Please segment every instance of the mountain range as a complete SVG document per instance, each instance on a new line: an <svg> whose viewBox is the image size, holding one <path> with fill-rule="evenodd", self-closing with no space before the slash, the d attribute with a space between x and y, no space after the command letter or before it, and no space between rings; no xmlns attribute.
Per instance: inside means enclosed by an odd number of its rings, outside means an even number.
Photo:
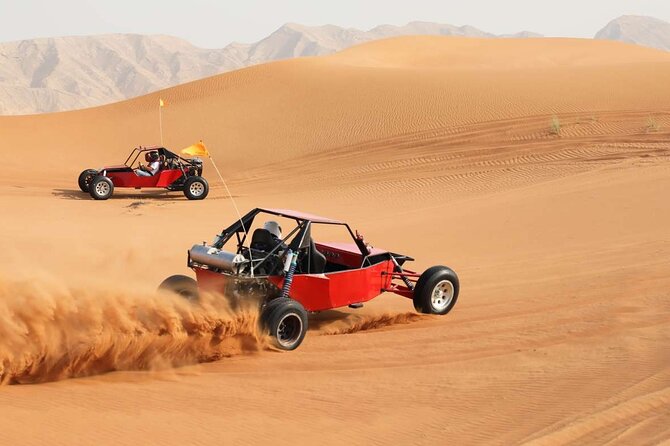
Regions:
<svg viewBox="0 0 670 446"><path fill-rule="evenodd" d="M526 31L511 35L494 35L470 26L456 26L426 22L412 22L404 26L382 25L367 31L330 25L312 27L287 23L265 38L253 44L232 43L221 49L202 49L176 37L160 35L119 34L92 36L46 38L0 43L0 114L29 114L79 109L127 99L171 86L256 64L296 57L326 55L363 42L404 35L447 35L473 37L513 37L520 38L543 37L538 34ZM607 25L596 37L635 43L670 50L670 24L653 18L627 16L620 18Z"/></svg>
<svg viewBox="0 0 670 446"><path fill-rule="evenodd" d="M614 40L670 51L670 23L652 17L638 16L623 16L612 21L604 28L596 34L595 38L599 39Z"/></svg>

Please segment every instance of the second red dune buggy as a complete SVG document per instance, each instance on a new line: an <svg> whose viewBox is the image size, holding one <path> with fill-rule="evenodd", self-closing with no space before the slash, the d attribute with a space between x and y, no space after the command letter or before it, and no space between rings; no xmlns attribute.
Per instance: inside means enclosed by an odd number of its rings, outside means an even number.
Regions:
<svg viewBox="0 0 670 446"><path fill-rule="evenodd" d="M195 245L188 252L188 266L194 270L197 280L182 275L170 276L158 288L180 294L190 299L197 299L200 292L215 292L233 299L244 299L252 296L261 297L261 324L279 349L293 350L301 344L307 329L307 312L316 312L347 306L355 308L385 292L391 292L412 300L416 310L422 313L445 315L455 306L459 293L459 281L455 272L446 266L433 266L420 274L404 268L404 264L414 259L407 256L371 247L344 222L290 210L256 208L227 228L210 244ZM313 240L325 226L329 235L338 228L349 242L326 242ZM264 225L250 232L259 213L271 218ZM284 238L281 234L281 224L274 220L281 220L295 226ZM229 251L223 248L232 241Z"/></svg>
<svg viewBox="0 0 670 446"><path fill-rule="evenodd" d="M151 188L161 188L173 191L182 191L188 200L200 200L205 198L209 191L209 184L202 176L203 163L199 158L185 159L163 147L134 148L123 165L108 166L98 169L87 169L80 173L78 180L78 185L83 192L88 192L95 200L105 200L111 197L115 188L132 188L136 189ZM140 156L144 158L147 164L142 164Z"/></svg>

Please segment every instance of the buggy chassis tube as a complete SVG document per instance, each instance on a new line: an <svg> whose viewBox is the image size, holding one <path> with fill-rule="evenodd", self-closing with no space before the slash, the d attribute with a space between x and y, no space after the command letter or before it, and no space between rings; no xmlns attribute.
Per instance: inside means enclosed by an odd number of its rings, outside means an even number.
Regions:
<svg viewBox="0 0 670 446"><path fill-rule="evenodd" d="M383 270L382 275L387 275L394 276L394 278L400 278L404 277L409 278L419 278L420 274L413 272L408 271L398 272L388 272L384 271Z"/></svg>
<svg viewBox="0 0 670 446"><path fill-rule="evenodd" d="M407 276L401 274L400 278L404 283L407 288L412 291L414 290L414 284L409 280ZM395 258L392 254L390 256L392 261L394 265L394 272L402 273L404 272L402 267Z"/></svg>
<svg viewBox="0 0 670 446"><path fill-rule="evenodd" d="M391 276L391 279L401 279L407 285L402 285L394 283L390 283L389 287L381 289L382 292L391 292L412 300L414 294L414 289L417 281L420 276L421 275L413 271L409 271L397 272L399 271L389 272L383 271L381 276Z"/></svg>

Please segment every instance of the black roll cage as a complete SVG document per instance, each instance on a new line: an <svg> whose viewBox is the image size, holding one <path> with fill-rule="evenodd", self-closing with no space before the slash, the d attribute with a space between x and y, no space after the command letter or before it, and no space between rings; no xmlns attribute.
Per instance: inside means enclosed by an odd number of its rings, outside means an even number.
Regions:
<svg viewBox="0 0 670 446"><path fill-rule="evenodd" d="M220 249L235 235L237 239L237 254L241 253L244 243L249 235L248 231L257 215L262 214L268 214L296 221L297 225L289 234L284 237L282 241L285 243L297 233L297 234L288 246L294 253L301 249L307 249L308 259L311 258L311 228L312 224L320 224L338 226L344 226L347 230L363 256L363 265L368 260L369 254L367 248L362 240L358 239L348 224L340 222L320 221L316 222L308 219L284 214L280 212L272 210L259 208L255 208L227 228L223 230L214 242L213 247ZM261 259L252 259L251 273L265 262L279 249L281 245L277 245Z"/></svg>
<svg viewBox="0 0 670 446"><path fill-rule="evenodd" d="M150 148L146 147L138 147L134 148L127 158L124 163L125 166L130 168L134 165L138 158L142 153L155 151L159 153L159 157L163 157L166 161L169 160L176 160L181 166L182 171L183 169L183 165L196 166L198 165L196 161L183 158L180 156L163 147L154 147Z"/></svg>

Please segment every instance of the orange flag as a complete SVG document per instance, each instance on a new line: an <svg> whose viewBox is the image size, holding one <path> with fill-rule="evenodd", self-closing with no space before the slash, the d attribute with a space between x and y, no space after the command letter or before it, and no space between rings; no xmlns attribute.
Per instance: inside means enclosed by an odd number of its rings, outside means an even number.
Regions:
<svg viewBox="0 0 670 446"><path fill-rule="evenodd" d="M202 156L209 157L209 152L204 144L201 139L201 141L186 148L180 151L183 154L193 156Z"/></svg>

